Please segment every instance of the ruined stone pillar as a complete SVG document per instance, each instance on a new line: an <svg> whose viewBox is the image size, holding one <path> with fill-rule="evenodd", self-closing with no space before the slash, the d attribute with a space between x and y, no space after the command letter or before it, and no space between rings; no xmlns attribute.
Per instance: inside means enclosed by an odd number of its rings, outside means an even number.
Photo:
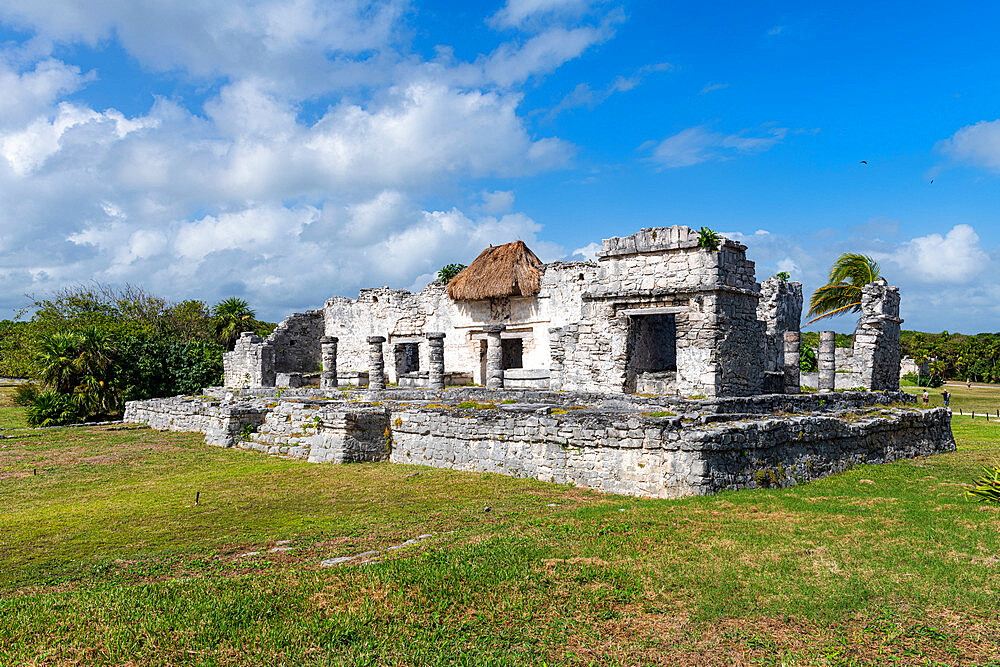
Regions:
<svg viewBox="0 0 1000 667"><path fill-rule="evenodd" d="M441 332L429 332L424 335L428 341L428 358L429 362L428 373L428 388L435 390L442 390L445 386L445 378L444 343L445 333Z"/></svg>
<svg viewBox="0 0 1000 667"><path fill-rule="evenodd" d="M324 336L320 338L322 370L320 389L333 389L338 386L337 363L338 337Z"/></svg>
<svg viewBox="0 0 1000 667"><path fill-rule="evenodd" d="M800 358L800 348L801 334L796 331L789 331L784 333L783 339L784 347L784 389L786 394L795 394L800 393L800 370L799 366Z"/></svg>
<svg viewBox="0 0 1000 667"><path fill-rule="evenodd" d="M820 331L817 359L818 363L818 391L823 392L834 392L836 387L836 334L832 331Z"/></svg>
<svg viewBox="0 0 1000 667"><path fill-rule="evenodd" d="M502 360L501 332L505 330L505 325L488 325L483 328L487 338L486 369L486 376L485 383L487 389L504 389L504 376Z"/></svg>
<svg viewBox="0 0 1000 667"><path fill-rule="evenodd" d="M367 340L370 346L369 357L369 389L376 390L384 390L386 386L384 363L383 346L387 338L381 336L369 336Z"/></svg>

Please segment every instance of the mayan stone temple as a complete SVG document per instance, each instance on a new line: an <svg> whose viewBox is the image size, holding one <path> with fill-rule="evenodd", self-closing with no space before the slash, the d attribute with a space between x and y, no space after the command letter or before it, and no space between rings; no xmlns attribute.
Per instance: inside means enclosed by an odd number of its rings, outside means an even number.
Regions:
<svg viewBox="0 0 1000 667"><path fill-rule="evenodd" d="M596 262L542 262L520 241L488 249L446 285L431 283L419 293L384 288L363 290L357 299L332 297L319 309L291 315L265 340L246 332L225 359L225 387L206 388L203 395L128 403L125 419L162 429L202 431L207 443L333 463L381 460L528 477L635 496L674 497L733 489L792 485L863 464L954 450L947 409L919 410L899 388L900 344L899 292L882 280L866 285L853 349L836 349L833 332L821 332L816 375L799 374L802 285L775 277L758 284L744 245L724 238L716 249L700 247L698 233L683 226L644 229L630 236L604 240Z"/></svg>

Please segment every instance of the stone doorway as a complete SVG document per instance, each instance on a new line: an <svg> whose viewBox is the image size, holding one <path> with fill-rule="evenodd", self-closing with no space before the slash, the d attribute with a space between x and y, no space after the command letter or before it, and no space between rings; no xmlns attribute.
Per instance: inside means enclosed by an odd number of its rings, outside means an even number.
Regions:
<svg viewBox="0 0 1000 667"><path fill-rule="evenodd" d="M677 328L674 314L630 315L627 344L626 379L625 391L632 393L674 394L676 390L677 358Z"/></svg>
<svg viewBox="0 0 1000 667"><path fill-rule="evenodd" d="M515 368L523 368L523 339L519 338L501 339L502 357L502 366L504 370Z"/></svg>
<svg viewBox="0 0 1000 667"><path fill-rule="evenodd" d="M413 342L403 342L394 345L394 356L395 368L397 379L408 373L418 372L420 370L419 349L419 343Z"/></svg>

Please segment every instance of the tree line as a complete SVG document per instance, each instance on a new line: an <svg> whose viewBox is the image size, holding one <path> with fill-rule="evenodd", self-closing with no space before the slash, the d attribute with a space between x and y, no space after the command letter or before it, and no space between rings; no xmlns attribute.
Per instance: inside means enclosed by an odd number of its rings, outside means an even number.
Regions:
<svg viewBox="0 0 1000 667"><path fill-rule="evenodd" d="M116 287L94 284L69 287L50 296L33 300L30 318L0 321L0 376L29 378L34 382L19 386L14 401L26 406L30 425L50 425L115 418L123 412L125 401L194 393L206 386L219 385L223 377L222 353L232 348L240 332L251 330L266 337L275 325L259 321L246 301L233 297L211 306L197 299L174 303L133 286Z"/></svg>

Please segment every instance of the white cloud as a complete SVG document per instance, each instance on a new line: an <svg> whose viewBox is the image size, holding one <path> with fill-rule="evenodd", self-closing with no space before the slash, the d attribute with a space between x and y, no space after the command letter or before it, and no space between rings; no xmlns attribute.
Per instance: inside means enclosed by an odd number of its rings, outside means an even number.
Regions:
<svg viewBox="0 0 1000 667"><path fill-rule="evenodd" d="M483 202L480 208L483 212L489 215L493 215L502 214L510 211L514 202L514 195L513 191L499 191L481 193Z"/></svg>
<svg viewBox="0 0 1000 667"><path fill-rule="evenodd" d="M221 77L237 79L255 76L266 79L275 90L317 91L331 77L352 79L349 68L338 68L328 54L349 56L385 48L394 38L394 30L407 5L403 0L385 0L368 3L349 0L261 0L252 4L235 0L196 0L189 2L162 2L158 0L49 0L42 2L0 1L0 21L37 33L40 38L58 42L81 42L92 45L113 37L146 67L161 71L181 71L198 78Z"/></svg>
<svg viewBox="0 0 1000 667"><path fill-rule="evenodd" d="M566 110L580 107L593 108L602 103L616 93L629 91L639 86L649 74L661 72L674 70L673 64L664 62L641 67L629 76L619 76L603 89L596 90L586 83L580 83L568 94L549 112L548 117L551 118Z"/></svg>
<svg viewBox="0 0 1000 667"><path fill-rule="evenodd" d="M743 154L751 154L767 151L785 138L789 131L787 128L770 126L757 129L748 129L729 135L709 130L704 125L686 129L659 142L646 142L640 149L652 149L651 160L666 168L686 167L708 161L728 159Z"/></svg>
<svg viewBox="0 0 1000 667"><path fill-rule="evenodd" d="M770 37L774 37L779 35L783 33L787 26L783 25L777 25L770 28L766 31L766 36Z"/></svg>
<svg viewBox="0 0 1000 667"><path fill-rule="evenodd" d="M576 259L580 258L591 261L596 261L596 253L601 250L602 246L601 243L596 242L592 242L582 247L575 249L571 254L571 258Z"/></svg>
<svg viewBox="0 0 1000 667"><path fill-rule="evenodd" d="M502 86L510 86L521 83L531 77L550 73L566 62L580 56L586 49L609 38L612 33L608 28L589 26L569 29L560 27L550 29L532 37L524 43L509 42L501 45L483 63L483 69L488 79Z"/></svg>
<svg viewBox="0 0 1000 667"><path fill-rule="evenodd" d="M0 0L0 23L28 32L30 45L0 48L0 200L0 272L7 288L0 306L15 309L23 292L40 293L88 278L137 282L168 298L246 296L270 317L321 304L324 298L375 284L404 286L452 261L468 262L486 245L522 238L545 260L559 258L565 250L539 239L540 224L514 209L513 189L487 191L469 213L437 203L445 196L467 201L483 187L482 178L513 178L569 165L575 147L557 137L535 135L520 109L526 81L534 81L611 37L618 17L604 12L600 2L512 2L504 8L518 35L500 38L473 61L458 61L446 46L430 61L415 55L408 37L406 1L292 0L157 2L150 0L56 0L40 4ZM87 85L97 77L55 57L82 43L102 49L107 41L123 48L156 83L183 81L174 95L156 99L147 110L127 113L87 103ZM612 82L614 91L629 90L648 70ZM197 88L197 107L184 97L185 85Z"/></svg>
<svg viewBox="0 0 1000 667"><path fill-rule="evenodd" d="M975 166L985 167L993 170L1000 171L1000 119L992 121L983 121L961 128L949 138L939 143L937 149L957 161L965 162Z"/></svg>
<svg viewBox="0 0 1000 667"><path fill-rule="evenodd" d="M507 0L504 6L491 17L490 23L497 27L520 27L533 20L551 17L575 17L586 13L594 3L593 0Z"/></svg>
<svg viewBox="0 0 1000 667"><path fill-rule="evenodd" d="M913 239L905 244L897 251L887 257L918 282L960 284L969 283L982 274L989 264L989 256L980 246L979 237L972 226L965 224L958 224L944 235L934 233Z"/></svg>

